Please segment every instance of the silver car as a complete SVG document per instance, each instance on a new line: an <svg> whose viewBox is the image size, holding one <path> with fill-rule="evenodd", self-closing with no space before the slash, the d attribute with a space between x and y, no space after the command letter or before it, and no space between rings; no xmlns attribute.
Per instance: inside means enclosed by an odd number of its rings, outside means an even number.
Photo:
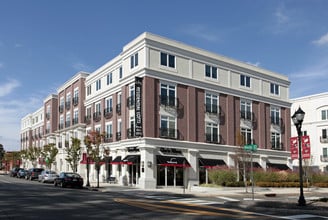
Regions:
<svg viewBox="0 0 328 220"><path fill-rule="evenodd" d="M52 183L54 182L54 179L58 177L58 174L54 171L49 170L46 170L42 171L40 175L38 177L38 181L43 183L47 182Z"/></svg>

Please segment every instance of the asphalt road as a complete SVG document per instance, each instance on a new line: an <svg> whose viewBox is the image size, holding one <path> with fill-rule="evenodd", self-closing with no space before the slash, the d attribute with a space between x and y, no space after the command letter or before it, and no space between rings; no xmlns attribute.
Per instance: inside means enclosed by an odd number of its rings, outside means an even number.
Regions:
<svg viewBox="0 0 328 220"><path fill-rule="evenodd" d="M283 213L278 209L272 209L271 206L258 208L255 204L249 204L237 203L226 198L200 198L187 195L162 193L147 191L123 190L119 188L109 192L103 192L84 189L76 189L55 187L51 184L43 184L36 181L29 181L22 179L13 178L6 175L0 175L0 219L8 220L33 219L63 219L77 219L81 220L86 219L148 219L171 220L180 219L184 220L213 219L304 219L324 219L323 215L308 214L304 212L290 210Z"/></svg>

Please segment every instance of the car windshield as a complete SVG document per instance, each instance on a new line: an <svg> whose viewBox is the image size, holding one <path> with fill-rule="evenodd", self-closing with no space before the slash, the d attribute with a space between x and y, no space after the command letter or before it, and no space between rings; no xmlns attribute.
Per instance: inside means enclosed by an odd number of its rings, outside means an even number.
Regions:
<svg viewBox="0 0 328 220"><path fill-rule="evenodd" d="M80 177L79 174L71 173L67 173L66 176L68 177L79 178Z"/></svg>
<svg viewBox="0 0 328 220"><path fill-rule="evenodd" d="M58 174L54 171L50 171L49 174Z"/></svg>

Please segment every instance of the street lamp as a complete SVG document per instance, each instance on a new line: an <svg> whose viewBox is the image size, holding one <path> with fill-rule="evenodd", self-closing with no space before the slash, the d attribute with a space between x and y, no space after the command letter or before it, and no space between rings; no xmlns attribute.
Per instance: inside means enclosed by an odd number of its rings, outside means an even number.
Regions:
<svg viewBox="0 0 328 220"><path fill-rule="evenodd" d="M300 194L298 202L299 207L300 206L305 206L306 204L303 191L303 178L302 159L302 132L301 130L305 112L299 107L297 111L295 111L295 112L291 118L292 118L293 122L296 127L298 136L298 141L299 147L298 145L299 157L299 174L300 190Z"/></svg>

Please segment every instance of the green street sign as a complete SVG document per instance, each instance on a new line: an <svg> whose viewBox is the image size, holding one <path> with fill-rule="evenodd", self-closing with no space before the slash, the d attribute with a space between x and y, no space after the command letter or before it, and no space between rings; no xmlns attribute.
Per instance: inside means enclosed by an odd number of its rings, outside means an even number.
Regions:
<svg viewBox="0 0 328 220"><path fill-rule="evenodd" d="M257 145L255 144L248 144L250 145L245 145L244 148L244 150L249 151L253 151L253 152L257 150Z"/></svg>

